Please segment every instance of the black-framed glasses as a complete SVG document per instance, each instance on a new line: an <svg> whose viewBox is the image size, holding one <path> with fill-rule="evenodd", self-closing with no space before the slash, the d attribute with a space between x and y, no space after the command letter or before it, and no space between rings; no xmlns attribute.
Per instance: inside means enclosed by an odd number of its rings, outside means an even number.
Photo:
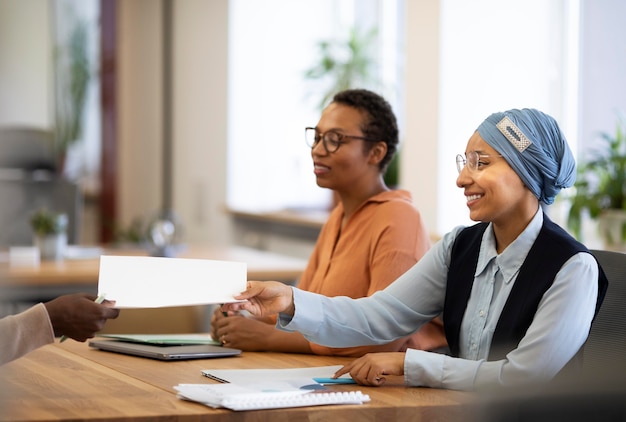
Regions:
<svg viewBox="0 0 626 422"><path fill-rule="evenodd" d="M321 140L327 153L335 153L341 145L345 143L344 139L348 138L364 140L370 142L378 142L378 140L360 136L348 135L335 131L330 130L324 133L321 133L312 127L305 127L305 140L307 145L311 148L315 148Z"/></svg>
<svg viewBox="0 0 626 422"><path fill-rule="evenodd" d="M502 157L502 155L498 155L480 154L475 151L471 151L465 155L467 156L465 157L459 153L456 157L456 162L457 168L459 175L466 166L470 172L474 172L479 169L480 165L485 163L480 162L481 158L489 158Z"/></svg>

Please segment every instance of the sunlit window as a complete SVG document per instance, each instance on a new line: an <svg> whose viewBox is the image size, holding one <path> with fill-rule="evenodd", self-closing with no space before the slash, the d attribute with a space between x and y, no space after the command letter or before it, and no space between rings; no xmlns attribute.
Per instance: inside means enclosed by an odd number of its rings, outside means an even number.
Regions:
<svg viewBox="0 0 626 422"><path fill-rule="evenodd" d="M347 41L351 30L355 30L364 37L374 28L375 32L368 46L376 63L375 71L377 83L363 88L376 89L392 103L400 118L401 113L397 105L402 69L400 56L398 10L396 1L358 0L311 0L303 1L281 0L235 0L230 2L229 43L229 68L228 201L229 206L257 211L290 208L323 208L330 204L331 191L317 187L315 182L310 154L304 140L304 127L316 125L321 111L320 103L329 81L306 78L305 73L320 62L319 45L320 41Z"/></svg>
<svg viewBox="0 0 626 422"><path fill-rule="evenodd" d="M440 191L448 193L440 195L437 210L438 223L437 232L445 233L458 224L471 224L462 191L456 187L455 155L463 151L472 132L490 113L515 108L537 108L555 117L566 134L572 149L576 150L577 138L577 85L578 17L577 2L530 0L502 2L495 0L488 0L472 3L461 0L442 1L442 13L440 75L439 165L437 169ZM519 31L517 25L523 24L532 30Z"/></svg>
<svg viewBox="0 0 626 422"><path fill-rule="evenodd" d="M63 170L64 176L80 184L87 194L97 194L99 189L99 178L101 151L100 127L99 54L99 3L95 0L57 0L54 4L54 49L55 125L57 129L57 144L63 144L66 153ZM81 123L73 130L76 121Z"/></svg>

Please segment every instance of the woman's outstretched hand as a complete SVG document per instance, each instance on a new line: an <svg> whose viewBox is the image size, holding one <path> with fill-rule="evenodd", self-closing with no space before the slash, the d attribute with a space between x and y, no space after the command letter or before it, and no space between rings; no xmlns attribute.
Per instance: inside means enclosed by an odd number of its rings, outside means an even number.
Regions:
<svg viewBox="0 0 626 422"><path fill-rule="evenodd" d="M289 315L293 315L295 311L293 300L293 292L291 287L283 283L274 281L267 281L263 282L257 281L248 281L247 289L234 298L240 300L247 300L243 302L230 303L222 305L222 312L245 310L258 317L271 315L279 313L284 313Z"/></svg>

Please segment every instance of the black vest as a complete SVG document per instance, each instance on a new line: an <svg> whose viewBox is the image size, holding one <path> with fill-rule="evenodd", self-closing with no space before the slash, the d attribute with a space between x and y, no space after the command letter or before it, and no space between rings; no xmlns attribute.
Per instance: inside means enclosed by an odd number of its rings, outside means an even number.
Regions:
<svg viewBox="0 0 626 422"><path fill-rule="evenodd" d="M539 234L520 269L519 273L497 323L488 357L490 361L502 359L507 353L516 348L530 326L542 297L552 284L556 275L566 261L578 252L589 252L587 248L554 223L544 213L544 222ZM451 259L448 275L443 315L444 328L452 356L459 356L459 334L462 321L473 284L483 234L488 224L480 223L460 231L451 250ZM608 283L603 271L599 266L598 293L595 313L597 313L604 297Z"/></svg>

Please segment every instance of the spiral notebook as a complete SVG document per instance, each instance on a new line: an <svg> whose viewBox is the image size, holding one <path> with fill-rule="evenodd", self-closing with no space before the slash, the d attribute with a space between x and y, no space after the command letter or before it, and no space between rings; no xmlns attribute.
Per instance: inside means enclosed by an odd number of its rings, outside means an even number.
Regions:
<svg viewBox="0 0 626 422"><path fill-rule="evenodd" d="M236 411L255 410L325 405L351 404L355 405L370 401L370 397L360 391L349 391L345 392L329 391L323 385L316 383L309 378L277 381L268 381L263 383L242 385L243 384L180 384L174 387L178 393L178 397L185 400L195 401L214 408L226 408Z"/></svg>

